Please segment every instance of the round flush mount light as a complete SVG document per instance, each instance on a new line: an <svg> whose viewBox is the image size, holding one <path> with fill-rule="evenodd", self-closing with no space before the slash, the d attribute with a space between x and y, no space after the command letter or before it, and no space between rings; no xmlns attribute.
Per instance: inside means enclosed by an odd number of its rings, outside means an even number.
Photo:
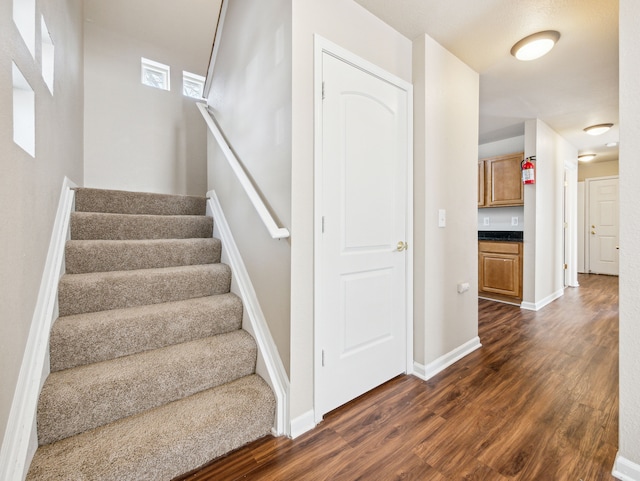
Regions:
<svg viewBox="0 0 640 481"><path fill-rule="evenodd" d="M596 154L584 154L578 156L578 160L582 162L587 162L593 160L596 156Z"/></svg>
<svg viewBox="0 0 640 481"><path fill-rule="evenodd" d="M608 131L613 125L612 123L605 123L603 124L599 124L590 126L584 129L583 129L587 134L595 136L600 135Z"/></svg>
<svg viewBox="0 0 640 481"><path fill-rule="evenodd" d="M560 38L560 32L553 30L546 30L548 31L537 32L522 39L515 44L511 49L511 54L519 60L526 61L533 60L541 57L551 50Z"/></svg>

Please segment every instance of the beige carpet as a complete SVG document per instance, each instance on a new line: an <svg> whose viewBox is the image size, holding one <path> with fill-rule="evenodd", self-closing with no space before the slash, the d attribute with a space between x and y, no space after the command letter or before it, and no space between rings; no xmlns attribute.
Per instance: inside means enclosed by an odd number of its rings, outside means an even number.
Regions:
<svg viewBox="0 0 640 481"><path fill-rule="evenodd" d="M252 337L241 329L242 302L230 292L231 272L220 260L222 245L211 237L213 220L205 215L205 198L89 189L77 189L76 210L71 219L71 238L65 250L66 273L59 282L58 298L60 316L53 325L50 340L51 373L43 386L38 407L38 436L40 445L32 462L27 479L31 481L55 480L170 480L269 432L274 424L275 398L266 383L255 373L257 347Z"/></svg>

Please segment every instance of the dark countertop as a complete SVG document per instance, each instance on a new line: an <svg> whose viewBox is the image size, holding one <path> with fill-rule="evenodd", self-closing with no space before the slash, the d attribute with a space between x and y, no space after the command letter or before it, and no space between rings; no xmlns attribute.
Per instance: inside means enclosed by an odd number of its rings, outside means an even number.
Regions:
<svg viewBox="0 0 640 481"><path fill-rule="evenodd" d="M519 242L523 241L523 231L478 231L478 240L502 241Z"/></svg>

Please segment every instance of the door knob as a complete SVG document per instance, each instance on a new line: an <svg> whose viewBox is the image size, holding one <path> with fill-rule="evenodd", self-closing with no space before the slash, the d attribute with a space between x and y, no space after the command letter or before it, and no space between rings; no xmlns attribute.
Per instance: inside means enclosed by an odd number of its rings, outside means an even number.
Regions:
<svg viewBox="0 0 640 481"><path fill-rule="evenodd" d="M398 241L396 248L396 250L400 252L405 250L408 248L408 244L402 241Z"/></svg>
<svg viewBox="0 0 640 481"><path fill-rule="evenodd" d="M597 233L593 230L592 229L591 234L595 234L594 235Z"/></svg>

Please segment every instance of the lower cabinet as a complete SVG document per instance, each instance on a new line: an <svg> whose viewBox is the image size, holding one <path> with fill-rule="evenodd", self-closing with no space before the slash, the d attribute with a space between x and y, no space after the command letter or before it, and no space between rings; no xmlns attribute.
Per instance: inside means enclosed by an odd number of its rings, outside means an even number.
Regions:
<svg viewBox="0 0 640 481"><path fill-rule="evenodd" d="M479 241L479 295L483 297L491 297L499 299L518 301L522 299L522 242Z"/></svg>

